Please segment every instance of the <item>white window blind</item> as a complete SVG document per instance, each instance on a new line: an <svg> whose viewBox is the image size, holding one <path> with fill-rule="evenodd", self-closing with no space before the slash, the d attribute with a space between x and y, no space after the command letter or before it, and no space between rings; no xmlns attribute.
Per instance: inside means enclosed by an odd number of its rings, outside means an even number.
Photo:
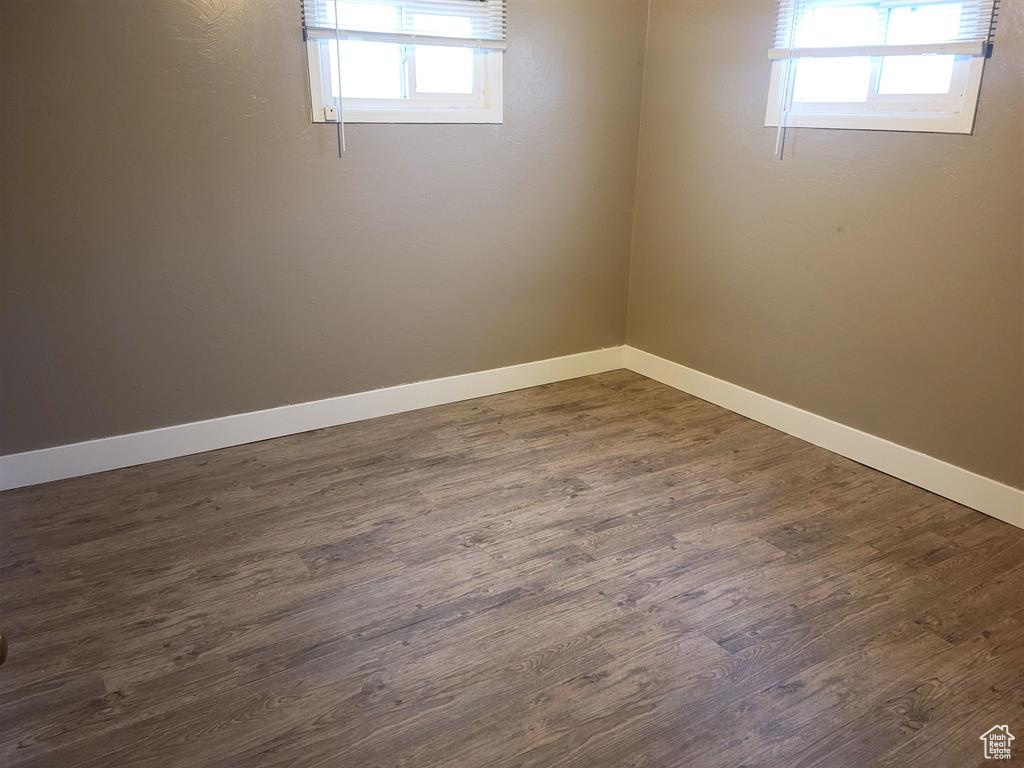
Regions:
<svg viewBox="0 0 1024 768"><path fill-rule="evenodd" d="M772 49L768 52L771 59L938 54L987 56L999 0L781 0Z"/></svg>
<svg viewBox="0 0 1024 768"><path fill-rule="evenodd" d="M302 0L302 15L304 35L307 40L334 38L413 45L434 45L496 50L504 50L506 43L507 0L336 0Z"/></svg>

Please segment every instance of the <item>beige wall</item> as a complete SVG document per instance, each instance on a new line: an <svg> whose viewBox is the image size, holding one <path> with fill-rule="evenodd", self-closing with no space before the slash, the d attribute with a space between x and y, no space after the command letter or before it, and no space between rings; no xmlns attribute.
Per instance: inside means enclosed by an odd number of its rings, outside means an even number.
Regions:
<svg viewBox="0 0 1024 768"><path fill-rule="evenodd" d="M348 156L338 161L333 129L309 124L297 0L95 0L91 2L5 0L0 4L2 229L0 270L0 454L588 350L623 343L646 0L592 0L513 0L505 83L506 124L499 126L350 126Z"/></svg>
<svg viewBox="0 0 1024 768"><path fill-rule="evenodd" d="M791 153L782 163L773 157L775 130L762 127L769 73L765 56L776 6L772 0L653 1L646 72L627 341L640 348L1006 482L1024 488L1024 22L1023 0L1005 0L993 59L987 64L975 136L820 130L793 130Z"/></svg>
<svg viewBox="0 0 1024 768"><path fill-rule="evenodd" d="M798 130L782 163L772 156L774 130L762 128L775 0L655 0L649 40L631 275L629 261L646 0L513 0L504 126L350 126L350 154L338 161L332 128L309 125L295 2L232 0L0 2L2 214L0 274L0 454L620 344L626 336L626 290L629 283L628 341L636 346L1024 488L1024 0L1006 0L994 58L988 63L976 136Z"/></svg>

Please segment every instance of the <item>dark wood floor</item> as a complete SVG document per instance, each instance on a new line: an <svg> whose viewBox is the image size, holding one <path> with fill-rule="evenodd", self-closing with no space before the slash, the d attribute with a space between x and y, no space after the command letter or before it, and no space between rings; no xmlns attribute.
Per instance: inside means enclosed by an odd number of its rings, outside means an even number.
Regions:
<svg viewBox="0 0 1024 768"><path fill-rule="evenodd" d="M11 633L11 655L0 671L0 766L375 766L540 767L967 766L983 764L981 733L1003 722L1024 742L1024 532L629 372L613 373L0 495L0 623Z"/></svg>

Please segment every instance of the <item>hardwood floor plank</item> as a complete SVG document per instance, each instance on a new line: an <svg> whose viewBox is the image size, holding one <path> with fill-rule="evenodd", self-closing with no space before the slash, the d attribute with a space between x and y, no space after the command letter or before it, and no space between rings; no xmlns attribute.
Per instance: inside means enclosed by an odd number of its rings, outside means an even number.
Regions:
<svg viewBox="0 0 1024 768"><path fill-rule="evenodd" d="M0 766L205 766L485 768L698 768L919 765L936 768L980 763L980 733L997 722L1024 729L1024 532L833 454L624 370L1 494L0 620L12 644L0 675Z"/></svg>

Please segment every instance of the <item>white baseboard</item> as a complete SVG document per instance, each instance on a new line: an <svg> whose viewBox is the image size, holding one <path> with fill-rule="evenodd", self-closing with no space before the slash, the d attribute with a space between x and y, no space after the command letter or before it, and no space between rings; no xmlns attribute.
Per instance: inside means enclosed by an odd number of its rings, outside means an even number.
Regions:
<svg viewBox="0 0 1024 768"><path fill-rule="evenodd" d="M26 452L0 456L0 491L157 461L413 410L516 390L622 368L623 347L613 347L588 352L308 402Z"/></svg>
<svg viewBox="0 0 1024 768"><path fill-rule="evenodd" d="M625 367L635 372L888 474L1016 526L1024 528L1024 491L882 438L853 428L630 346L624 348Z"/></svg>
<svg viewBox="0 0 1024 768"><path fill-rule="evenodd" d="M370 391L21 453L0 456L0 491L193 454L312 430L580 377L623 367L1017 526L1024 529L1024 492L957 466L627 345L545 360Z"/></svg>

